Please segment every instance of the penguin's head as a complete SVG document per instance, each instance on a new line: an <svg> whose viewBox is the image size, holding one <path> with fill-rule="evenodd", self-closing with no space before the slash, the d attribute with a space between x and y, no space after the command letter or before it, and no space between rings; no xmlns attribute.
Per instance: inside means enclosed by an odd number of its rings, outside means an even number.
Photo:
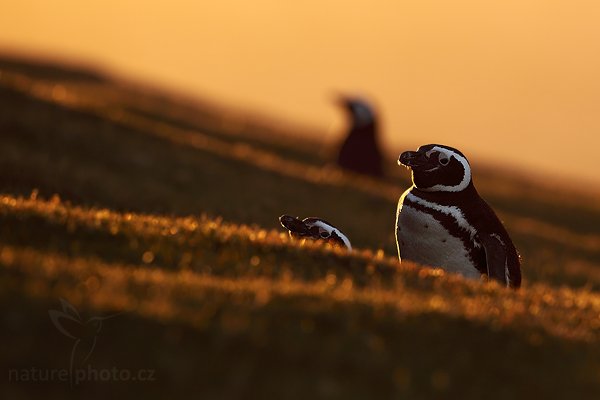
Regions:
<svg viewBox="0 0 600 400"><path fill-rule="evenodd" d="M402 153L398 160L398 165L403 165L411 169L413 183L419 189L432 192L460 192L467 188L471 183L471 171L469 163L464 155L456 149L447 146L436 144L423 145L416 151L407 151Z"/></svg>
<svg viewBox="0 0 600 400"><path fill-rule="evenodd" d="M282 215L279 219L282 226L288 230L291 237L298 238L306 238L316 240L322 240L334 245L345 247L351 250L351 244L347 237L331 224L322 219L314 217L308 217L303 220L287 215Z"/></svg>
<svg viewBox="0 0 600 400"><path fill-rule="evenodd" d="M349 114L351 118L353 127L356 128L363 128L374 124L376 119L374 110L370 104L366 101L356 97L342 96L338 96L338 102Z"/></svg>

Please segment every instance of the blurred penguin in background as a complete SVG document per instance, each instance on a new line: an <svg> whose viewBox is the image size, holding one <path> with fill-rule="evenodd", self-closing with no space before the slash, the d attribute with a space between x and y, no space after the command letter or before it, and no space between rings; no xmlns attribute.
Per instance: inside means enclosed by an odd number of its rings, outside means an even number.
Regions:
<svg viewBox="0 0 600 400"><path fill-rule="evenodd" d="M371 105L364 100L354 97L339 96L338 102L346 111L351 120L344 139L339 147L337 158L337 165L343 169L362 174L378 177L384 177L382 165L383 159L378 140L378 125L376 115Z"/></svg>

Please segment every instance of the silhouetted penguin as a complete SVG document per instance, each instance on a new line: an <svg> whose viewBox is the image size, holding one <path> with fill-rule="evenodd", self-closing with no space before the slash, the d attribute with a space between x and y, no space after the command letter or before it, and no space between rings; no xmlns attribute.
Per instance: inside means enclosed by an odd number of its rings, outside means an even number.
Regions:
<svg viewBox="0 0 600 400"><path fill-rule="evenodd" d="M371 106L365 101L355 98L341 97L339 102L348 113L350 117L350 127L345 138L339 147L337 159L337 163L341 168L358 173L379 177L383 177L382 160L382 154L379 147L378 138L378 126L376 116Z"/></svg>
<svg viewBox="0 0 600 400"><path fill-rule="evenodd" d="M507 232L493 210L479 195L473 185L470 166L464 155L456 149L441 145L431 144L420 147L417 151L408 151L401 154L398 163L411 169L413 185L400 198L397 211L396 236L399 257L422 264L440 268L472 278L479 278L482 273L512 288L518 288L521 283L521 273L519 256Z"/></svg>
<svg viewBox="0 0 600 400"><path fill-rule="evenodd" d="M309 217L302 220L288 215L282 215L279 219L282 226L288 230L291 237L298 238L306 238L316 240L321 240L333 245L341 246L347 248L348 250L352 250L351 244L348 238L339 229L322 219L313 217Z"/></svg>

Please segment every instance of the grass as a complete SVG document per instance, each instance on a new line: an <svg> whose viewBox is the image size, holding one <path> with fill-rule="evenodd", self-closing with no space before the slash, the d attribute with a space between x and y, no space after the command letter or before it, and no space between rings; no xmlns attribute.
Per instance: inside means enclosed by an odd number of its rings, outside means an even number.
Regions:
<svg viewBox="0 0 600 400"><path fill-rule="evenodd" d="M8 369L68 369L72 341L57 330L48 317L49 309L60 309L60 297L69 300L85 318L127 311L104 323L88 365L98 368L153 369L156 380L149 382L85 382L72 387L66 382L18 382L2 379L3 398L123 397L288 398L324 397L331 398L597 398L600 394L600 208L593 194L584 194L575 202L567 192L481 166L475 180L485 198L498 210L523 257L524 288L515 292L491 283L470 281L432 269L397 262L393 232L395 202L408 183L403 171L390 170L390 177L382 182L345 174L327 165L315 143L292 139L283 127L200 104L192 105L170 97L83 73L70 81L69 74L0 61L0 291L2 314L0 358ZM351 253L310 243L291 241L278 226L277 217L282 214L324 216L348 234L357 250Z"/></svg>

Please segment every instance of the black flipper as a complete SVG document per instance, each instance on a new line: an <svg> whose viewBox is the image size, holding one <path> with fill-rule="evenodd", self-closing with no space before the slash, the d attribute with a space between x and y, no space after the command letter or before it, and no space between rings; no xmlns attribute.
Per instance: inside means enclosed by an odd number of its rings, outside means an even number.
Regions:
<svg viewBox="0 0 600 400"><path fill-rule="evenodd" d="M487 271L489 278L496 280L508 286L512 286L510 284L508 266L508 255L505 248L505 245L497 235L485 235L479 237L480 241L484 248L486 257Z"/></svg>

